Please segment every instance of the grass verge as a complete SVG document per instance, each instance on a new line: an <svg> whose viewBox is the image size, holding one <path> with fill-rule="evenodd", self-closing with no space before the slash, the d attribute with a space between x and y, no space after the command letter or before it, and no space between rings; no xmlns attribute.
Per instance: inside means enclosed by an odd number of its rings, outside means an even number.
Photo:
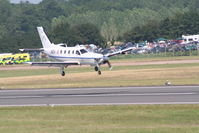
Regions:
<svg viewBox="0 0 199 133"><path fill-rule="evenodd" d="M19 88L23 89L32 88L54 88L77 87L102 87L125 86L153 86L164 85L167 79L174 85L199 85L199 64L196 63L192 64L175 64L153 65L131 66L118 66L111 71L108 71L107 68L102 68L104 69L102 75L100 76L90 68L79 67L75 68L68 68L67 75L64 77L60 76L57 69L28 70L20 70L24 72L20 72L17 70L4 71L1 75L0 81L0 85L1 89L10 89ZM8 74L4 74L6 73L12 73L13 77L9 77Z"/></svg>
<svg viewBox="0 0 199 133"><path fill-rule="evenodd" d="M28 133L26 132L34 133L67 133L65 132L76 133L82 132L85 133L139 133L166 133L170 132L181 133L197 133L199 130L199 105L142 105L132 106L79 106L55 107L15 107L1 108L0 115L0 132L5 133Z"/></svg>
<svg viewBox="0 0 199 133"><path fill-rule="evenodd" d="M192 56L165 56L164 52L163 54L134 54L120 55L112 57L111 56L111 60L116 62L125 61L133 61L135 62L140 61L138 62L143 61L166 61L171 60L169 61L174 60L194 60L199 59L199 58L198 54L196 57L196 55Z"/></svg>

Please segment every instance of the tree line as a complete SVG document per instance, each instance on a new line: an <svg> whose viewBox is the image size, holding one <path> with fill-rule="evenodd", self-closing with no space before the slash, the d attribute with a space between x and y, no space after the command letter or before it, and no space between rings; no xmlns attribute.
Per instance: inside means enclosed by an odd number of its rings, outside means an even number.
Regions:
<svg viewBox="0 0 199 133"><path fill-rule="evenodd" d="M138 27L133 28L124 34L121 38L127 42L129 41L131 42L135 42L146 41L146 40L151 42L160 37L162 37L168 39L174 39L174 40L182 36L183 35L190 35L199 34L199 13L195 11L189 11L189 12L177 14L175 16L168 18L165 19L159 22L158 22L154 20L148 21L145 25L141 26L136 26Z"/></svg>
<svg viewBox="0 0 199 133"><path fill-rule="evenodd" d="M44 0L38 4L33 4L26 2L22 2L18 4L13 4L8 1L10 0L0 0L0 52L17 52L19 48L35 48L42 47L36 30L36 26L43 26L45 30L50 37L52 42L59 43L64 42L71 46L77 44L93 43L105 47L107 42L122 41L131 41L152 40L156 37L162 36L168 38L173 38L182 34L187 34L198 33L198 28L193 28L198 25L198 21L197 14L199 6L198 0L120 0ZM193 21L191 25L189 21Z"/></svg>

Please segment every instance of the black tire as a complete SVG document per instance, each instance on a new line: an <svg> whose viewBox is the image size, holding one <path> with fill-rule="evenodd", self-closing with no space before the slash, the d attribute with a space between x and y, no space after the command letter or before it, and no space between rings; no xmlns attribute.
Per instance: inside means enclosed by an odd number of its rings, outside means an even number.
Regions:
<svg viewBox="0 0 199 133"><path fill-rule="evenodd" d="M93 69L96 71L100 70L99 69L97 66Z"/></svg>
<svg viewBox="0 0 199 133"><path fill-rule="evenodd" d="M98 71L98 75L101 75L101 71Z"/></svg>
<svg viewBox="0 0 199 133"><path fill-rule="evenodd" d="M60 74L63 76L65 76L65 72L64 71Z"/></svg>

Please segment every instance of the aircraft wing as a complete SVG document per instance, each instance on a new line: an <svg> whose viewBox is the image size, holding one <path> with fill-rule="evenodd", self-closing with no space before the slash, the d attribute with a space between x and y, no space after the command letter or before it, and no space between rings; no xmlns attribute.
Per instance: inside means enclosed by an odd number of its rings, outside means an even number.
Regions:
<svg viewBox="0 0 199 133"><path fill-rule="evenodd" d="M30 64L33 66L50 66L48 67L52 66L57 67L63 66L76 65L80 65L80 63L78 62L31 62Z"/></svg>
<svg viewBox="0 0 199 133"><path fill-rule="evenodd" d="M120 54L124 54L124 53L132 50L133 48L134 47L130 47L116 52L106 54L105 56L109 57L114 56Z"/></svg>
<svg viewBox="0 0 199 133"><path fill-rule="evenodd" d="M42 48L25 48L21 49L18 49L22 52L29 52L36 51L41 52L39 51L44 51L44 49Z"/></svg>

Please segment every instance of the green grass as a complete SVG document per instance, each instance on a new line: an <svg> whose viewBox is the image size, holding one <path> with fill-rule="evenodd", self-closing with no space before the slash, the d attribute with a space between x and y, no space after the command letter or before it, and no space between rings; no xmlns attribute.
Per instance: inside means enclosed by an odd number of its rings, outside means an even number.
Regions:
<svg viewBox="0 0 199 133"><path fill-rule="evenodd" d="M34 69L28 70L24 69L20 70L6 70L0 71L0 78L13 77L29 76L44 75L48 75L59 74L60 72L59 68L46 68L44 69ZM113 71L120 70L132 70L141 69L139 70L146 69L165 68L173 68L190 67L194 67L199 66L199 63L190 63L186 64L167 64L149 65L144 65L126 66L113 66ZM70 67L65 69L67 73L71 74L72 73L77 73L92 72L94 71L93 67L84 67L78 66L80 67L74 67L76 68ZM102 69L103 72L105 72L109 71L107 67L108 66L103 66Z"/></svg>
<svg viewBox="0 0 199 133"><path fill-rule="evenodd" d="M13 77L28 76L44 75L46 75L59 74L60 72L60 68L44 68L40 69L34 69L28 70L26 69L22 70L24 69L20 70L4 70L0 71L1 75L0 73L0 78L7 77ZM85 72L94 71L94 68L92 67L84 67L78 66L80 67L74 67L76 68L69 67L65 69L67 73L80 73ZM105 70L104 68L103 70Z"/></svg>
<svg viewBox="0 0 199 133"><path fill-rule="evenodd" d="M131 61L153 61L168 60L188 60L199 59L199 55L198 57L199 53L198 55L188 56L168 56L163 53L159 53L161 54L134 54L120 55L109 58L113 61L117 61L115 62L120 61L126 60Z"/></svg>
<svg viewBox="0 0 199 133"><path fill-rule="evenodd" d="M113 66L113 70L111 72L107 67L107 65L103 65L102 70L102 74L100 77L93 69L93 67L68 67L66 70L66 76L64 77L60 76L60 72L59 68L54 68L32 69L27 69L27 65L20 65L21 69L17 70L5 70L1 69L0 74L0 89L18 89L52 88L57 88L80 87L102 87L125 86L158 86L163 85L167 80L171 81L173 85L199 85L199 63L188 63L184 64L175 64L143 65L120 66ZM189 60L198 59L198 56L189 57L183 56L178 57L168 57L170 58L163 57L145 58L137 59L139 58L133 59L126 59L112 60L112 62L121 62L125 65L125 63L132 62L136 63L137 62L148 62L152 61L173 60ZM5 66L7 67L14 67L16 66ZM6 67L4 66L0 66L1 67Z"/></svg>
<svg viewBox="0 0 199 133"><path fill-rule="evenodd" d="M0 78L5 77L17 77L24 76L28 76L33 75L31 76L38 75L42 75L55 74L57 72L58 74L59 70L57 69L51 68L47 69L49 68L45 69L37 69L33 70L35 69L29 70L24 70L26 69L22 70L6 70L0 71L1 75L0 73Z"/></svg>
<svg viewBox="0 0 199 133"><path fill-rule="evenodd" d="M5 133L46 133L99 133L172 133L195 133L199 132L199 105L142 105L132 106L128 105L126 106L78 106L56 107L8 107L0 108L0 132Z"/></svg>
<svg viewBox="0 0 199 133"><path fill-rule="evenodd" d="M0 89L19 89L52 88L57 88L80 87L102 87L125 86L157 86L164 85L167 79L172 82L172 85L199 85L199 64L196 63L186 64L175 64L153 65L129 66L117 66L110 72L107 67L103 67L102 75L100 77L91 67L82 67L68 68L67 73L65 77L60 76L59 69L49 69L23 70L17 71L19 70L2 71L0 79Z"/></svg>
<svg viewBox="0 0 199 133"><path fill-rule="evenodd" d="M181 55L181 52L179 52L174 54L171 52L167 52L165 55L165 53L149 54L135 54L119 55L111 57L112 60L119 60L117 59L122 60L130 59L137 60L163 60L178 59L197 59L199 58L198 54L199 56L199 52L198 51L194 51L193 53L192 51L190 55L190 52L185 52L185 53Z"/></svg>

